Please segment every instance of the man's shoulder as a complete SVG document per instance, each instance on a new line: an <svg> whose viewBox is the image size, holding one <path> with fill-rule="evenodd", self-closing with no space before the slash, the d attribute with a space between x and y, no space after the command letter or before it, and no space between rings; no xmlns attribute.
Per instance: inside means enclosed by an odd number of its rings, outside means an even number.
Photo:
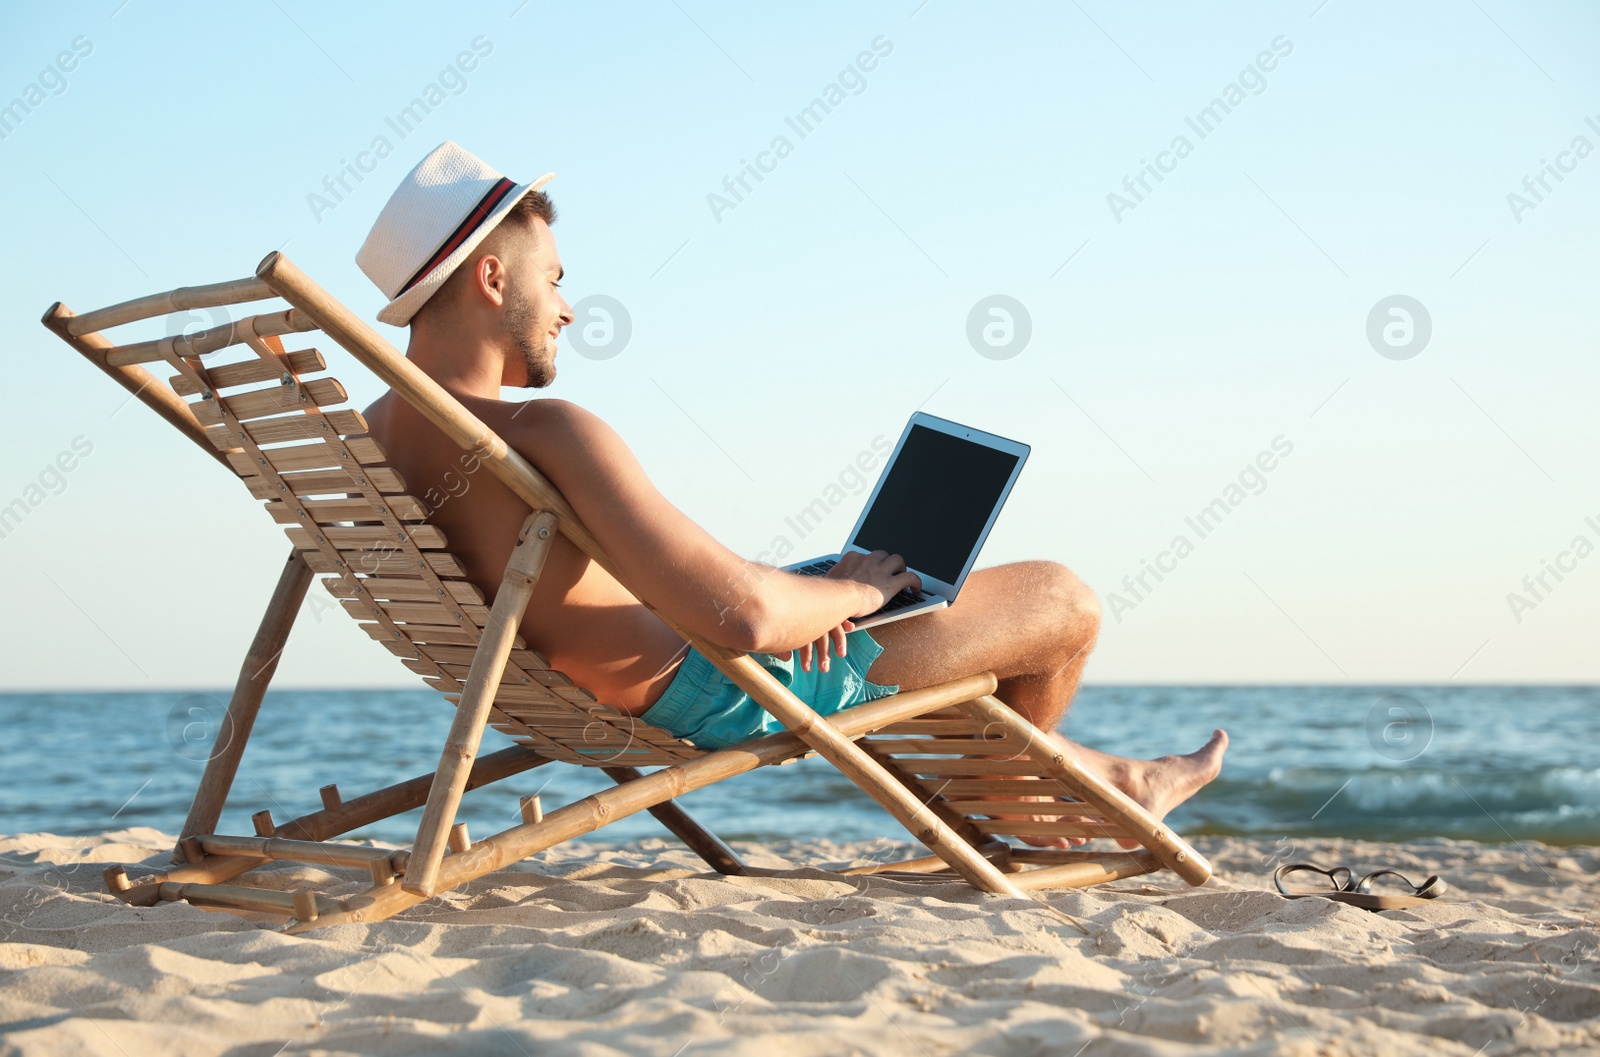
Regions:
<svg viewBox="0 0 1600 1057"><path fill-rule="evenodd" d="M493 429L509 440L514 435L523 435L551 430L569 430L581 428L590 422L598 422L598 417L570 400L551 397L541 397L524 401L476 400L468 407Z"/></svg>
<svg viewBox="0 0 1600 1057"><path fill-rule="evenodd" d="M613 464L618 440L615 432L596 415L571 400L553 397L540 397L524 401L508 401L452 393L464 409L513 449L536 462L581 465L594 469ZM373 433L399 438L419 427L427 431L427 416L390 392L368 407L368 421Z"/></svg>

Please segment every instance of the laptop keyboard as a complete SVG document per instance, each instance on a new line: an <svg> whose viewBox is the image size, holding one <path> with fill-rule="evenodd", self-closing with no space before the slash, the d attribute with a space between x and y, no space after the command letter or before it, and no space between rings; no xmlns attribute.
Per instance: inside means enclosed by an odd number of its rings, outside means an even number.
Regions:
<svg viewBox="0 0 1600 1057"><path fill-rule="evenodd" d="M885 613L895 611L920 602L926 601L928 596L923 592L909 588L903 588L875 613ZM799 574L817 576L824 575L838 563L833 559L822 560L791 570Z"/></svg>

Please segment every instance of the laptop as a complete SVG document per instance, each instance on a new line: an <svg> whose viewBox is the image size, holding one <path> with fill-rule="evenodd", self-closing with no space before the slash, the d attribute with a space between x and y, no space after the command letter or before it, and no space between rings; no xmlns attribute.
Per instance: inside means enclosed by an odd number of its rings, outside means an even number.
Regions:
<svg viewBox="0 0 1600 1057"><path fill-rule="evenodd" d="M864 553L880 550L901 555L923 584L921 592L905 588L878 611L851 621L858 630L950 606L954 602L1029 454L1030 446L918 411L912 415L843 550ZM825 575L842 555L834 554L785 566L785 570L805 575Z"/></svg>

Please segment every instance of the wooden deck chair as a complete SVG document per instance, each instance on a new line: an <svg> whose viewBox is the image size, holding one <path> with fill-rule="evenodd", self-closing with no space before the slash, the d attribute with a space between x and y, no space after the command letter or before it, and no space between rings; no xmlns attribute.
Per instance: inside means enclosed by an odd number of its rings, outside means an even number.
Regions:
<svg viewBox="0 0 1600 1057"><path fill-rule="evenodd" d="M984 892L1014 895L1046 887L1083 886L1169 868L1193 886L1206 883L1211 867L1190 846L1121 792L1078 766L1060 746L995 697L996 677L987 672L869 702L822 719L748 654L719 646L667 622L788 728L727 749L707 752L595 700L520 639L516 631L556 531L615 576L616 568L565 500L534 467L376 333L279 253L269 254L251 279L173 290L76 316L59 302L43 317L45 325L238 476L294 545L244 663L168 871L135 880L120 866L105 871L108 890L137 905L182 899L207 908L277 916L291 933L338 923L379 921L472 879L645 809L722 874L758 873L675 804L672 798L762 766L819 753L886 809L931 855L844 873L955 874ZM253 836L216 834L217 822L284 643L314 575L370 635L456 707L437 770L346 801L334 785L321 788L323 808L281 824L259 811ZM375 440L341 388L314 347L285 351L281 337L318 331L345 348L525 501L531 510L493 599L483 597ZM474 841L455 817L464 791L555 762L597 769L614 783L583 799L545 812L537 797L523 797L521 818L502 832ZM267 861L282 859L370 871L370 889L341 898L228 883ZM278 298L285 303L207 330L118 346L100 332L138 320ZM421 805L425 810L412 848L389 851L331 839ZM1143 846L1131 852L1014 848L1004 836L1128 837ZM512 746L479 754L486 725L510 736ZM1023 793L1060 797L1060 802L1018 802ZM165 382L142 367L156 362L171 371Z"/></svg>

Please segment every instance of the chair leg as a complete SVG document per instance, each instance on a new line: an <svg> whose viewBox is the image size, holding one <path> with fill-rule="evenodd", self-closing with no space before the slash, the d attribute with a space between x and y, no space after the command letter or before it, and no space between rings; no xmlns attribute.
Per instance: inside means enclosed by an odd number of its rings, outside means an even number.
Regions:
<svg viewBox="0 0 1600 1057"><path fill-rule="evenodd" d="M185 862L182 841L197 835L214 833L261 704L313 575L311 570L295 550L288 558L243 665L214 743L215 750L208 761L172 857L174 862Z"/></svg>
<svg viewBox="0 0 1600 1057"><path fill-rule="evenodd" d="M648 808L648 812L719 873L727 875L747 876L749 869L736 853L714 834L702 826L680 806L670 800ZM642 772L632 767L604 767L603 771L619 784L643 778Z"/></svg>
<svg viewBox="0 0 1600 1057"><path fill-rule="evenodd" d="M526 519L508 564L469 672L426 804L403 887L410 894L425 897L432 896L453 823L523 615L556 534L556 518L550 513L536 511Z"/></svg>

